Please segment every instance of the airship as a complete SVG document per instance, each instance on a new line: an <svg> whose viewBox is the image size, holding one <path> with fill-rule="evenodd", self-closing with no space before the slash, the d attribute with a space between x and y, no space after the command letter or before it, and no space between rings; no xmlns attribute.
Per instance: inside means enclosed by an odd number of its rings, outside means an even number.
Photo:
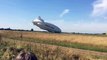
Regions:
<svg viewBox="0 0 107 60"><path fill-rule="evenodd" d="M61 33L61 29L55 25L44 21L39 15L38 18L34 19L32 23L41 29L45 30L49 32L56 33Z"/></svg>

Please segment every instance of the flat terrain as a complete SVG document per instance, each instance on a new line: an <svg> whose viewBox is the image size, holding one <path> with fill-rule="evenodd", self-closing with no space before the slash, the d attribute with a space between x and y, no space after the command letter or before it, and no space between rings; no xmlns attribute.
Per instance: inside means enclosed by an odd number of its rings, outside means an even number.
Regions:
<svg viewBox="0 0 107 60"><path fill-rule="evenodd" d="M4 42L8 42L7 46L18 47L22 47L26 48L30 47L31 50L33 50L40 60L47 60L50 58L54 58L52 59L55 60L64 60L65 57L66 60L73 59L73 55L74 57L76 56L80 58L82 60L86 60L88 59L93 60L97 59L96 60L100 59L105 60L107 60L107 36L105 35L87 35L73 34L69 34L59 33L61 34L54 33L38 32L34 32L18 31L2 31L4 30L0 31L1 37L2 35L2 41ZM49 56L48 57L43 59L44 55L44 54L48 54ZM51 56L51 53L53 53L54 57ZM59 55L56 57L54 56ZM49 51L49 55L48 52L47 51ZM51 60L53 60L51 59L50 59Z"/></svg>

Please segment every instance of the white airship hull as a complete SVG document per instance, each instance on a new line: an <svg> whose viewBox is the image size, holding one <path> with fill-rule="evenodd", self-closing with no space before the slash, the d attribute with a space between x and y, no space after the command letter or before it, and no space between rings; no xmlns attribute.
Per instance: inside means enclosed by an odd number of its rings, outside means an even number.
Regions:
<svg viewBox="0 0 107 60"><path fill-rule="evenodd" d="M42 18L41 20L40 16L39 18L34 20L33 23L35 25L42 29L47 30L49 32L57 33L61 33L61 29L58 27L50 23L44 22Z"/></svg>

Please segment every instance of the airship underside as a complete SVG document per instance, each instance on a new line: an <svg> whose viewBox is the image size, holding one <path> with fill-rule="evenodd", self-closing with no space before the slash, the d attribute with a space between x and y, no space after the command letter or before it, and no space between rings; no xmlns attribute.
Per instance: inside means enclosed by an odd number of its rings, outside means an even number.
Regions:
<svg viewBox="0 0 107 60"><path fill-rule="evenodd" d="M58 27L50 23L45 22L43 21L45 20L41 19L40 15L38 18L33 21L33 24L44 30L48 30L46 31L56 33L61 33L61 29Z"/></svg>

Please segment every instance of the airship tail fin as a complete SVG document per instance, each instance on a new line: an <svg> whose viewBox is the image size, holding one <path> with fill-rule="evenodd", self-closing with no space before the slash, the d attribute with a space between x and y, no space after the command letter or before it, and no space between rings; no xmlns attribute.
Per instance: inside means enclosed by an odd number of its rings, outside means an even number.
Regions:
<svg viewBox="0 0 107 60"><path fill-rule="evenodd" d="M38 16L38 19L41 20L41 16Z"/></svg>
<svg viewBox="0 0 107 60"><path fill-rule="evenodd" d="M39 15L37 18L32 21L34 22L44 22L44 21Z"/></svg>
<svg viewBox="0 0 107 60"><path fill-rule="evenodd" d="M37 19L43 22L45 21L40 17L42 16L38 16L38 18Z"/></svg>

